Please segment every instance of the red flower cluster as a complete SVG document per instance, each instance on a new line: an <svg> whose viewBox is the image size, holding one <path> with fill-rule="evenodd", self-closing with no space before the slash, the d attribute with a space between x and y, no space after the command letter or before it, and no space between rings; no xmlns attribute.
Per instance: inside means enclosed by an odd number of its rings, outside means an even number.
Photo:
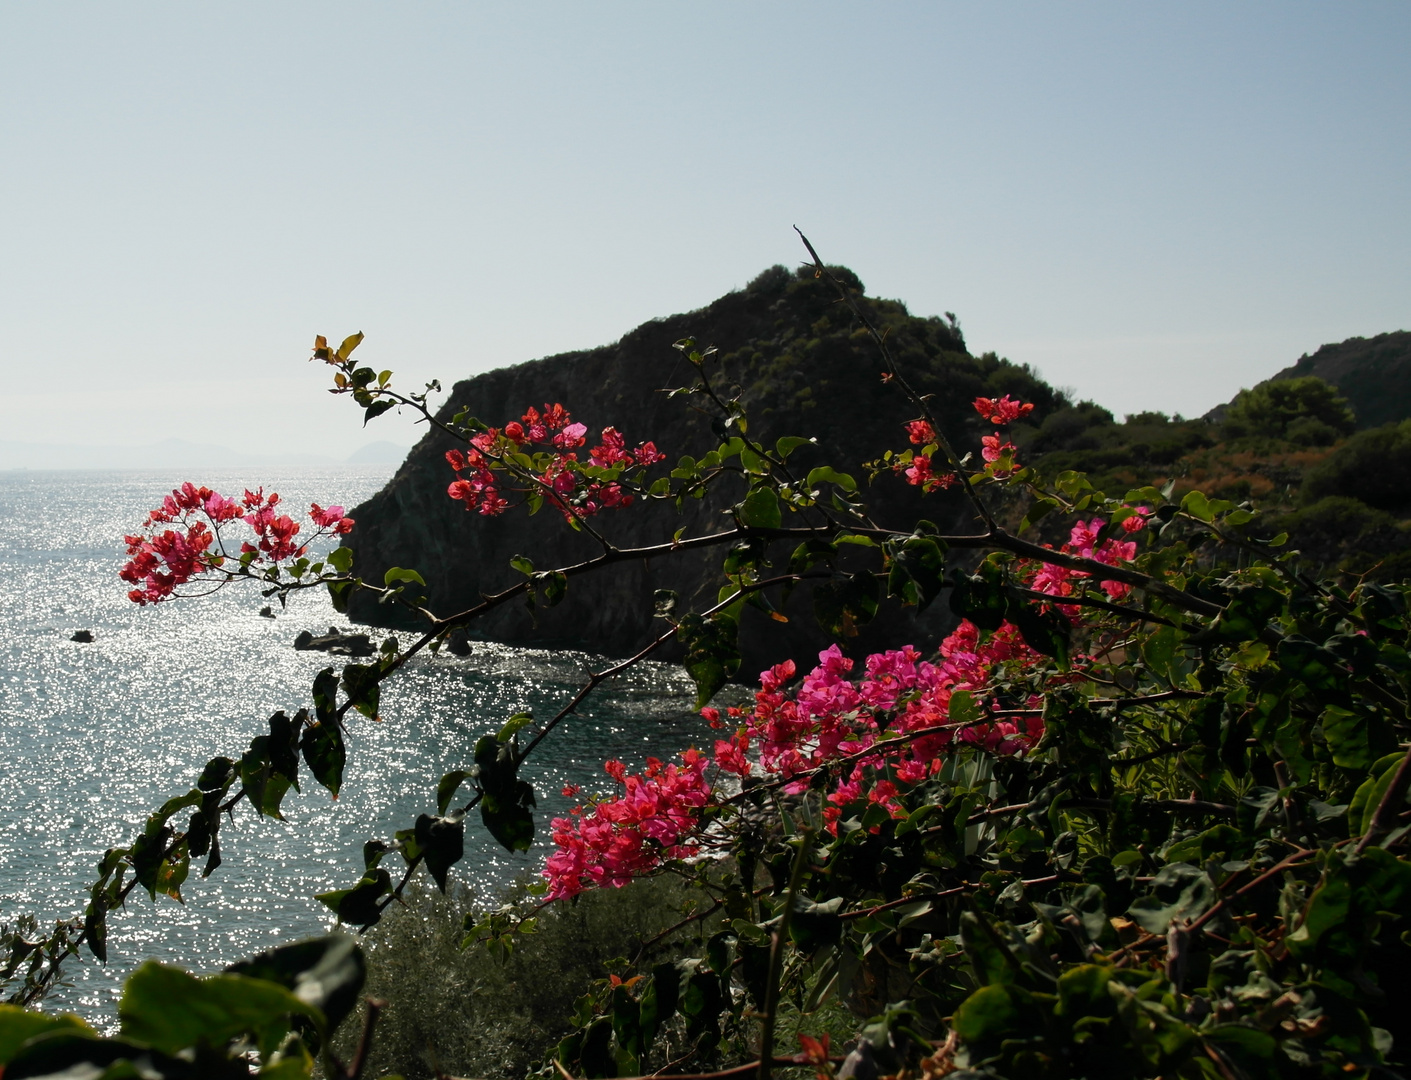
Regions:
<svg viewBox="0 0 1411 1080"><path fill-rule="evenodd" d="M559 850L547 860L544 876L550 881L549 900L575 895L586 887L609 885L619 888L664 859L687 858L699 852L699 838L691 836L697 825L700 811L710 800L712 791L704 776L709 759L692 748L681 755L681 766L649 758L644 773L628 775L622 762L608 761L604 770L624 788L621 794L586 808L576 807L571 818L554 818L552 837Z"/></svg>
<svg viewBox="0 0 1411 1080"><path fill-rule="evenodd" d="M923 419L909 422L906 426L911 443L922 446L937 442L937 436L931 424Z"/></svg>
<svg viewBox="0 0 1411 1080"><path fill-rule="evenodd" d="M999 432L982 437L982 456L986 463L988 473L998 479L1005 478L1020 470L1014 459L1017 448L1013 443L1007 442ZM1011 399L1006 395L997 400L981 397L975 399L973 406L980 415L996 425L1004 425L1028 415L1035 407L1030 403L1022 403Z"/></svg>
<svg viewBox="0 0 1411 1080"><path fill-rule="evenodd" d="M171 598L177 589L205 572L220 570L228 556L219 541L222 528L239 519L254 531L254 543L243 541L240 554L251 554L250 564L274 564L304 555L307 545L294 541L302 526L278 510L280 495L246 491L240 500L229 499L215 491L187 482L164 498L162 505L148 514L141 534L125 536L129 558L118 576L136 587L128 593L129 599L143 605ZM324 509L314 502L310 512L317 530L310 539L325 535L346 535L355 523L344 515L340 505Z"/></svg>
<svg viewBox="0 0 1411 1080"><path fill-rule="evenodd" d="M1105 523L1098 517L1087 522L1079 521L1071 528L1070 540L1058 550L1112 566L1131 561L1135 556L1138 544L1133 540L1099 539ZM1073 595L1077 583L1093 576L1086 572L1074 570L1048 563L1037 564L1029 584L1032 589L1058 597ZM1130 594L1131 586L1116 580L1101 580L1098 585L1114 602ZM1138 510L1136 514L1125 518L1120 525L1124 533L1130 535L1145 528L1145 510ZM1059 605L1059 609L1071 617L1077 617L1077 605Z"/></svg>
<svg viewBox="0 0 1411 1080"><path fill-rule="evenodd" d="M934 469L932 454L925 451L924 447L934 445L938 440L934 429L928 421L920 419L908 422L906 426L911 443L924 448L907 459L899 459L894 467L895 471L903 473L908 482L928 493L938 489L947 489L959 481L953 472L936 473ZM999 433L982 437L982 456L991 475L1001 480L1019 470L1012 457L1018 448L1005 440ZM1033 404L1014 401L1006 395L998 400L978 396L972 403L977 412L997 425L1006 424L1029 414L1034 408Z"/></svg>
<svg viewBox="0 0 1411 1080"><path fill-rule="evenodd" d="M1018 450L1014 444L1004 441L999 433L982 437L982 458L992 466L991 473L997 478L1004 478L1018 471L1018 466L1014 464L1013 454Z"/></svg>
<svg viewBox="0 0 1411 1080"><path fill-rule="evenodd" d="M1033 411L1035 405L1012 400L1006 395L997 400L983 397L976 398L973 405L977 412L991 423L1000 426L1010 423L1027 415Z"/></svg>
<svg viewBox="0 0 1411 1080"><path fill-rule="evenodd" d="M836 645L819 654L819 664L790 692L797 669L791 660L763 672L752 709L728 708L724 715L737 729L715 743L713 763L720 774L775 776L788 781L786 792L806 791L814 770L848 758L823 813L829 828L834 830L846 806L871 802L899 815L902 787L919 783L940 772L944 755L959 743L1003 755L1026 752L1044 733L1036 698L1020 716L950 718L952 695L966 689L978 701L1002 664L1031 663L1038 657L1008 622L984 640L968 621L943 642L933 662L911 647L869 655L862 678L853 681L853 664ZM628 776L622 762L608 761L606 771L625 787L624 793L574 811L576 819L556 819L552 836L557 848L544 867L551 898L570 896L589 886L620 885L670 859L698 855L707 845L702 812L720 801L703 774L710 759L691 749L683 755L684 770L649 759L645 774ZM720 709L706 708L702 714L717 728L726 727ZM897 743L869 753L879 742L898 739Z"/></svg>
<svg viewBox="0 0 1411 1080"><path fill-rule="evenodd" d="M615 478L586 478L582 471L585 466L618 470L651 465L665 458L649 440L634 450L627 450L625 438L613 427L603 428L600 444L589 450L589 462L581 463L575 450L586 444L587 426L574 421L561 404L545 405L543 412L531 407L519 421L511 421L502 429L493 427L470 438L470 450L451 449L445 455L458 477L448 486L448 496L487 516L499 515L509 506L496 475L505 454L544 449L552 454L533 476L539 492L568 517L587 517L602 509L629 506L635 499Z"/></svg>
<svg viewBox="0 0 1411 1080"><path fill-rule="evenodd" d="M956 473L950 472L934 473L933 468L933 457L923 454L916 454L909 462L899 462L896 468L902 471L908 482L928 493L938 489L947 489L959 482Z"/></svg>

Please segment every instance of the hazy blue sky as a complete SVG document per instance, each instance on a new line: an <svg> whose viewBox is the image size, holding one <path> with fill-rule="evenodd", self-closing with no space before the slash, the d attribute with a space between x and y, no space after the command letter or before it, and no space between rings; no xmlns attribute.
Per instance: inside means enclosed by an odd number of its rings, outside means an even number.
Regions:
<svg viewBox="0 0 1411 1080"><path fill-rule="evenodd" d="M303 362L314 333L367 332L366 358L410 380L443 379L614 339L649 317L699 307L773 263L800 259L793 223L880 294L905 299L915 313L957 312L973 351L993 349L1121 412L1150 407L1198 413L1326 342L1411 326L1411 6L1405 3L955 4L944 3L362 4L7 3L0 7L0 440L139 442L174 436L256 449L347 452L371 437L410 443L416 434L387 416L364 437L350 404L322 393L325 373Z"/></svg>

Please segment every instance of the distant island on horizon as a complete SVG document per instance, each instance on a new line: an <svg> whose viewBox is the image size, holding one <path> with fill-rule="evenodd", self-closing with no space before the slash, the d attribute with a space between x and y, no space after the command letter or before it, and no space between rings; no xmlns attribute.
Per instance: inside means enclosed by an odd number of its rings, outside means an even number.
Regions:
<svg viewBox="0 0 1411 1080"><path fill-rule="evenodd" d="M256 454L235 450L222 445L171 438L148 444L129 446L31 443L0 440L0 471L38 471L84 469L208 468L343 465L398 465L405 459L411 448L385 440L371 442L345 457L304 453Z"/></svg>

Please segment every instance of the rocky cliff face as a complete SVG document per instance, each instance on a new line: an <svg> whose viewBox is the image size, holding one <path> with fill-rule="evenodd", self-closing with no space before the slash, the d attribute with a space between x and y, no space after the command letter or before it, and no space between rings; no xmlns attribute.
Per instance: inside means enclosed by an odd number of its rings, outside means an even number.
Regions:
<svg viewBox="0 0 1411 1080"><path fill-rule="evenodd" d="M1336 344L1326 344L1310 355L1306 354L1296 363L1273 376L1271 381L1313 375L1333 384L1351 404L1361 429L1376 427L1411 417L1411 332L1402 330L1366 338L1355 337Z"/></svg>
<svg viewBox="0 0 1411 1080"><path fill-rule="evenodd" d="M862 476L856 465L907 443L901 424L914 417L900 389L881 383L876 350L828 283L774 266L749 285L696 312L648 322L610 346L551 357L483 374L456 384L439 416L447 419L463 408L491 425L517 418L531 405L560 402L593 432L613 424L633 443L652 438L671 462L686 452L697 457L720 442L708 415L660 390L692 382L692 368L671 344L685 336L718 348L715 385L740 387L754 436L770 442L782 434L818 436L819 445L795 451L801 469L827 463ZM532 518L520 509L492 519L467 512L445 494L453 475L443 456L453 441L437 431L425 435L384 490L351 513L358 523L346 544L355 551L355 573L378 583L389 566L418 568L428 583L431 608L442 614L460 610L522 578L507 564L517 553L530 557L539 570L565 565L596 554L595 543L547 510ZM653 590L671 587L698 611L714 603L724 550L710 549L617 566L573 579L564 602L533 617L522 605L506 605L470 627L471 637L523 644L566 645L614 655L634 651L665 627L652 619ZM969 403L976 395L1014 394L1037 404L1036 421L1063 401L1026 368L988 356L971 357L954 321L910 316L899 302L869 300L873 316L889 329L889 342L919 392L935 394L935 407L961 442L978 445L980 427ZM687 536L719 528L741 489L720 490L678 513L674 505L652 504L601 513L593 522L620 548L660 543L685 526ZM829 642L810 617L808 590L799 589L785 610L791 621L784 627L747 608L740 635L747 674L789 655L803 659ZM973 527L965 508L954 497L930 496L921 505L917 491L888 475L869 492L880 524L926 516L948 531ZM946 619L943 602L920 617L897 609L885 611L849 648L936 640ZM399 626L399 611L361 599L349 613L361 622ZM786 564L790 552L781 546L774 561Z"/></svg>

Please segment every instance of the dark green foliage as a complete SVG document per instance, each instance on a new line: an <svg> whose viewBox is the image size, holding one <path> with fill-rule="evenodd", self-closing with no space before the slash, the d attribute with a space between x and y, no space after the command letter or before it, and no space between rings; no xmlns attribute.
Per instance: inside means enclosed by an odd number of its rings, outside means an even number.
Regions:
<svg viewBox="0 0 1411 1080"><path fill-rule="evenodd" d="M256 1052L263 1066L258 1075L290 1080L308 1077L313 1058L356 1002L366 976L362 953L350 938L331 936L291 944L238 963L220 974L199 978L177 968L147 961L127 979L119 1009L121 1027L116 1037L102 1037L73 1016L47 1016L0 1004L0 1073L14 1080L45 1077L91 1077L95 1080L218 1080L250 1076L249 1055Z"/></svg>
<svg viewBox="0 0 1411 1080"><path fill-rule="evenodd" d="M1295 512L1272 519L1265 529L1287 532L1291 543L1312 566L1327 568L1337 567L1353 572L1360 572L1405 553L1409 538L1390 515L1352 497L1329 495ZM1397 565L1405 565L1399 558Z"/></svg>
<svg viewBox="0 0 1411 1080"><path fill-rule="evenodd" d="M405 905L390 913L366 939L369 972L367 992L390 1002L379 1024L369 1076L395 1070L410 1080L430 1080L436 1068L456 1076L522 1077L532 1062L542 1062L572 1025L576 1002L622 966L611 963L617 958L634 956L642 943L681 919L683 905L709 902L705 896L666 879L639 882L625 889L590 893L537 915L530 932L511 939L508 953L494 945L487 934L470 933L470 944L463 950L464 924L477 925L501 907L477 903L462 891L452 890L448 897L423 889L410 890ZM533 899L517 888L504 901L518 918L531 917ZM357 1033L350 1024L340 1043L349 1054ZM658 953L647 961L647 968L668 958ZM638 1020L654 1023L649 1013Z"/></svg>
<svg viewBox="0 0 1411 1080"><path fill-rule="evenodd" d="M1335 387L1314 375L1297 378L1267 381L1249 390L1241 391L1225 411L1223 426L1226 438L1253 436L1281 438L1304 445L1327 445L1356 430L1356 419L1346 399L1339 396Z"/></svg>
<svg viewBox="0 0 1411 1080"><path fill-rule="evenodd" d="M1182 472L1182 458L1216 443L1216 430L1203 419L1169 418L1161 413L1144 413L1128 416L1124 423L1116 424L1108 411L1087 401L1049 416L1036 430L1021 424L1015 426L1014 438L1029 459L1053 473L1069 470L1087 472L1098 486L1153 482Z"/></svg>
<svg viewBox="0 0 1411 1080"><path fill-rule="evenodd" d="M1306 506L1332 496L1355 498L1371 507L1402 516L1411 513L1411 420L1396 424L1359 432L1308 473L1303 482L1302 497Z"/></svg>

